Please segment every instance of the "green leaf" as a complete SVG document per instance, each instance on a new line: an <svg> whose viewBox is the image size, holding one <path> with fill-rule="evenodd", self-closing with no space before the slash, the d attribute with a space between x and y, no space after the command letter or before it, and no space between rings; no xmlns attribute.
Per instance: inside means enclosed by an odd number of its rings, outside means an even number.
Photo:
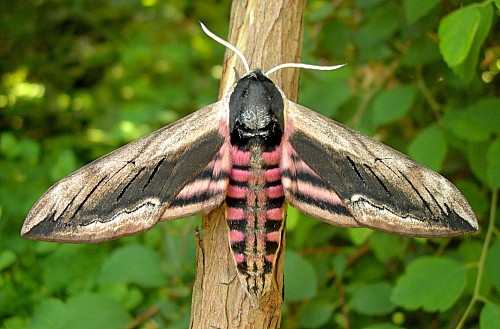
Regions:
<svg viewBox="0 0 500 329"><path fill-rule="evenodd" d="M357 33L354 35L355 41L359 46L360 48L365 49L370 47L376 44L380 44L380 41L390 38L398 29L400 25L400 7L396 4L388 1L386 4L377 8L367 19L361 26Z"/></svg>
<svg viewBox="0 0 500 329"><path fill-rule="evenodd" d="M66 308L63 302L59 300L55 299L46 299L37 310L34 311L33 317L28 329L53 329L64 328L63 325L66 319L63 318L66 316Z"/></svg>
<svg viewBox="0 0 500 329"><path fill-rule="evenodd" d="M0 252L0 273L4 269L15 263L17 259L16 253L14 251L9 249L6 249ZM0 218L1 216L1 211L0 213Z"/></svg>
<svg viewBox="0 0 500 329"><path fill-rule="evenodd" d="M72 172L77 169L77 161L74 153L71 149L67 149L59 154L55 162L51 167L50 172L51 180L56 181L64 177Z"/></svg>
<svg viewBox="0 0 500 329"><path fill-rule="evenodd" d="M23 317L19 316L12 316L14 317L6 318L3 322L3 328L1 329L23 329L27 328L27 319Z"/></svg>
<svg viewBox="0 0 500 329"><path fill-rule="evenodd" d="M317 292L317 287L318 285L316 273L313 267L309 261L291 250L287 250L284 267L284 273L286 273L284 280L285 282L285 299L288 301L297 301L307 299L315 296Z"/></svg>
<svg viewBox="0 0 500 329"><path fill-rule="evenodd" d="M13 133L6 131L8 132L2 132L0 135L0 154L4 155L8 158L13 158L15 154L17 154L16 148L17 144L17 140L15 135Z"/></svg>
<svg viewBox="0 0 500 329"><path fill-rule="evenodd" d="M481 99L475 103L468 107L466 115L470 120L483 129L491 133L500 133L500 98L488 97Z"/></svg>
<svg viewBox="0 0 500 329"><path fill-rule="evenodd" d="M391 58L392 54L392 50L387 41L379 44L374 44L368 43L364 46L359 58L363 62L370 62L383 61Z"/></svg>
<svg viewBox="0 0 500 329"><path fill-rule="evenodd" d="M17 140L14 134L7 132L0 134L0 153L5 155L9 159L20 159L24 161L30 165L35 165L38 161L40 155L41 149L40 144L33 140L27 139Z"/></svg>
<svg viewBox="0 0 500 329"><path fill-rule="evenodd" d="M364 258L349 267L346 271L346 275L349 274L350 279L354 282L365 282L363 283L372 282L376 282L383 281L387 274L387 269L383 266L373 257L362 257Z"/></svg>
<svg viewBox="0 0 500 329"><path fill-rule="evenodd" d="M440 171L447 152L447 145L445 136L441 129L436 125L433 124L422 131L416 137L410 144L408 148L408 153L413 159L435 171Z"/></svg>
<svg viewBox="0 0 500 329"><path fill-rule="evenodd" d="M161 287L166 285L166 277L161 268L161 259L158 252L146 247L140 245L133 244L122 247L113 252L103 265L99 278L100 282L114 282L133 283L143 287Z"/></svg>
<svg viewBox="0 0 500 329"><path fill-rule="evenodd" d="M405 15L407 19L409 24L413 24L423 17L441 2L438 0L404 0L404 7Z"/></svg>
<svg viewBox="0 0 500 329"><path fill-rule="evenodd" d="M39 308L35 312L31 323L27 329L64 329L68 328L77 329L115 329L123 328L131 319L125 309L115 301L103 295L88 293L82 293L71 298L65 303L55 299L51 299L45 300Z"/></svg>
<svg viewBox="0 0 500 329"><path fill-rule="evenodd" d="M309 20L316 22L318 22L322 21L326 19L331 15L333 10L335 10L329 4L325 3L317 3L316 6L311 9L311 14L310 12Z"/></svg>
<svg viewBox="0 0 500 329"><path fill-rule="evenodd" d="M286 210L287 216L287 221L286 230L291 232L296 230L297 225L299 225L301 218L303 215L295 208L289 205Z"/></svg>
<svg viewBox="0 0 500 329"><path fill-rule="evenodd" d="M378 260L384 264L388 262L393 258L395 258L402 254L402 247L401 249L402 242L398 236L393 234L382 232L375 231L370 238L370 244L374 254Z"/></svg>
<svg viewBox="0 0 500 329"><path fill-rule="evenodd" d="M17 147L19 148L21 159L25 162L30 165L34 165L38 162L41 152L41 147L39 143L35 141L27 139L26 139L18 143Z"/></svg>
<svg viewBox="0 0 500 329"><path fill-rule="evenodd" d="M439 47L445 61L449 67L453 67L462 63L469 53L477 30L480 22L481 16L477 8L470 5L454 11L443 19L440 23L438 31L438 35L440 39Z"/></svg>
<svg viewBox="0 0 500 329"><path fill-rule="evenodd" d="M396 307L390 299L392 288L390 284L386 282L381 282L372 284L359 286L352 289L352 308L359 313L369 315L383 315L391 313Z"/></svg>
<svg viewBox="0 0 500 329"><path fill-rule="evenodd" d="M492 302L487 302L483 307L480 314L480 329L500 329L500 305L491 303Z"/></svg>
<svg viewBox="0 0 500 329"><path fill-rule="evenodd" d="M467 111L451 111L446 113L443 117L443 122L446 128L448 128L453 134L462 139L467 141L476 142L488 141L490 138L490 133L482 127L475 122L469 112Z"/></svg>
<svg viewBox="0 0 500 329"><path fill-rule="evenodd" d="M107 283L109 284L99 286L99 293L101 293L116 300L119 300L124 307L128 310L131 310L135 308L140 306L140 304L144 302L144 298L143 291L137 286L132 286L125 283Z"/></svg>
<svg viewBox="0 0 500 329"><path fill-rule="evenodd" d="M406 269L405 274L400 277L395 287L391 298L394 303L410 310L415 310L421 307L426 311L432 312L448 310L458 299L465 288L466 280L466 271L464 267L453 260L449 258L439 257L420 257L408 265Z"/></svg>
<svg viewBox="0 0 500 329"><path fill-rule="evenodd" d="M500 241L498 240L494 242L494 243L488 251L486 263L486 273L490 278L497 291L500 292Z"/></svg>
<svg viewBox="0 0 500 329"><path fill-rule="evenodd" d="M463 82L469 83L474 76L477 69L477 62L485 39L490 31L493 17L492 5L484 5L476 4L470 6L475 6L480 14L481 16L477 30L468 54L464 61L458 65L452 67L453 72L462 79Z"/></svg>
<svg viewBox="0 0 500 329"><path fill-rule="evenodd" d="M314 301L307 303L300 311L299 320L301 327L306 328L317 328L322 326L326 324L333 314L334 306L331 302L321 301Z"/></svg>
<svg viewBox="0 0 500 329"><path fill-rule="evenodd" d="M397 87L389 91L378 94L373 102L373 123L376 125L383 125L397 120L405 115L410 109L414 101L416 94L416 90L411 86L403 86L401 87Z"/></svg>
<svg viewBox="0 0 500 329"><path fill-rule="evenodd" d="M500 0L494 0L494 2L498 10L499 9L500 11Z"/></svg>
<svg viewBox="0 0 500 329"><path fill-rule="evenodd" d="M373 230L366 228L348 228L347 230L349 238L354 244L358 246L364 243L374 232Z"/></svg>
<svg viewBox="0 0 500 329"><path fill-rule="evenodd" d="M472 171L478 179L479 178L483 183L487 183L487 156L489 145L488 143L470 143L467 147L467 158Z"/></svg>
<svg viewBox="0 0 500 329"><path fill-rule="evenodd" d="M500 138L497 138L489 147L487 154L487 176L488 184L492 189L496 189L500 188Z"/></svg>
<svg viewBox="0 0 500 329"><path fill-rule="evenodd" d="M326 116L331 117L335 116L340 106L344 104L351 97L352 92L347 81L348 77L353 74L352 69L347 67L344 67L323 77L317 78L321 81L316 80L312 80L306 76L301 81L300 105L309 106L309 104L314 104L314 110ZM313 84L315 87L311 89L310 84Z"/></svg>
<svg viewBox="0 0 500 329"><path fill-rule="evenodd" d="M99 249L106 249L95 245L69 244L56 245L56 249L45 258L42 264L44 284L44 288L53 293L58 292L73 292L82 290L90 286L94 286L101 261L103 256ZM46 245L49 243L40 243Z"/></svg>

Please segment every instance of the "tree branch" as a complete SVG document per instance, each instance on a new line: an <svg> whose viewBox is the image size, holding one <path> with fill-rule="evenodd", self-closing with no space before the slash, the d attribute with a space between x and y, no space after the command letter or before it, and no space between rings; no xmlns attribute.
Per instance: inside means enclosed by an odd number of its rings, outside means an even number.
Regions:
<svg viewBox="0 0 500 329"><path fill-rule="evenodd" d="M228 241L228 229L225 217L225 205L203 217L203 240L197 234L197 275L193 290L191 328L279 328L281 317L281 310L283 291L283 267L285 238L282 239L281 251L277 255L275 273L275 281L272 288L258 308L253 308L237 276L235 264ZM277 1L251 0L249 1L234 1L232 6L228 41L239 49L244 54L252 69L259 68L265 71L279 64L290 62L300 62L303 33L303 13L305 5L305 0ZM242 76L245 72L242 63L232 51L226 51L223 76L220 89L219 98L223 97L236 81L234 67ZM282 89L290 100L296 101L298 94L298 69L285 69L273 74L269 77Z"/></svg>

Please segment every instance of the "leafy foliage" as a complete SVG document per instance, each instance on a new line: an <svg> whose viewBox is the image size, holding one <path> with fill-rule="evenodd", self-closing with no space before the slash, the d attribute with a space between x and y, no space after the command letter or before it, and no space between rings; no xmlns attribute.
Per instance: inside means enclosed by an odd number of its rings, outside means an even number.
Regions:
<svg viewBox="0 0 500 329"><path fill-rule="evenodd" d="M466 270L459 264L449 258L433 258L421 256L407 266L406 271L399 279L393 291L392 300L397 304L411 310L421 308L427 311L443 311L448 310L464 291L466 280ZM425 289L420 288L425 287Z"/></svg>
<svg viewBox="0 0 500 329"><path fill-rule="evenodd" d="M194 226L200 222L193 218L161 224L143 234L97 245L64 245L23 240L18 234L23 220L35 200L53 183L84 164L124 144L215 101L224 49L202 34L197 22L202 21L222 37L227 33L230 2L202 2L150 0L134 1L28 1L0 2L0 328L119 328L135 326L143 328L187 328L189 321L191 287L195 273ZM300 102L412 156L452 180L468 198L480 222L481 230L477 235L453 239L415 239L358 229L349 230L332 227L290 209L287 224L286 288L283 327L290 328L497 328L500 321L500 251L497 208L500 182L500 123L498 23L499 1L470 2L426 0L386 1L309 1L305 19L304 62L334 64L348 62L347 67L332 73L302 71Z"/></svg>

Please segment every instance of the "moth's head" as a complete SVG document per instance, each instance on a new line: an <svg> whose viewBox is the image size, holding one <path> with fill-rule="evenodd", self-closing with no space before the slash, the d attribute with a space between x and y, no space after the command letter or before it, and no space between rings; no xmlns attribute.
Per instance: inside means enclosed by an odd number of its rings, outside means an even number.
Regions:
<svg viewBox="0 0 500 329"><path fill-rule="evenodd" d="M229 106L230 110L230 131L234 128L235 123L239 123L245 128L249 130L258 130L266 128L271 121L275 121L282 130L284 125L283 110L283 98L276 85L259 70L254 70L243 77L237 82L230 96Z"/></svg>

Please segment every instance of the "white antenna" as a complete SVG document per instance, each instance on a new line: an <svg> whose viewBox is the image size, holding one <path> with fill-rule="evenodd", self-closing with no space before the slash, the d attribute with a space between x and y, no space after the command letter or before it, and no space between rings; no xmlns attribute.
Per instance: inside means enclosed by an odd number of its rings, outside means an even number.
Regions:
<svg viewBox="0 0 500 329"><path fill-rule="evenodd" d="M210 31L204 24L200 22L200 24L204 32L210 37L219 43L223 45L231 50L239 56L242 61L246 71L247 75L250 71L249 65L246 59L242 53L237 48L226 41L222 39Z"/></svg>
<svg viewBox="0 0 500 329"><path fill-rule="evenodd" d="M295 68L300 68L316 70L335 70L342 67L346 65L347 64L343 64L332 66L325 66L315 65L300 63L285 63L277 66L269 70L265 73L265 76L268 76L273 73L281 69L290 67Z"/></svg>
<svg viewBox="0 0 500 329"><path fill-rule="evenodd" d="M290 67L295 68L300 68L316 70L335 70L342 67L346 65L346 64L337 65L333 66L323 66L315 65L300 63L285 63L277 66L267 71L264 75L267 76L281 69ZM200 24L204 32L210 37L219 43L223 45L233 51L242 61L246 71L246 74L250 73L250 68L248 63L241 51L237 49L237 48L213 33L202 23L200 21Z"/></svg>

